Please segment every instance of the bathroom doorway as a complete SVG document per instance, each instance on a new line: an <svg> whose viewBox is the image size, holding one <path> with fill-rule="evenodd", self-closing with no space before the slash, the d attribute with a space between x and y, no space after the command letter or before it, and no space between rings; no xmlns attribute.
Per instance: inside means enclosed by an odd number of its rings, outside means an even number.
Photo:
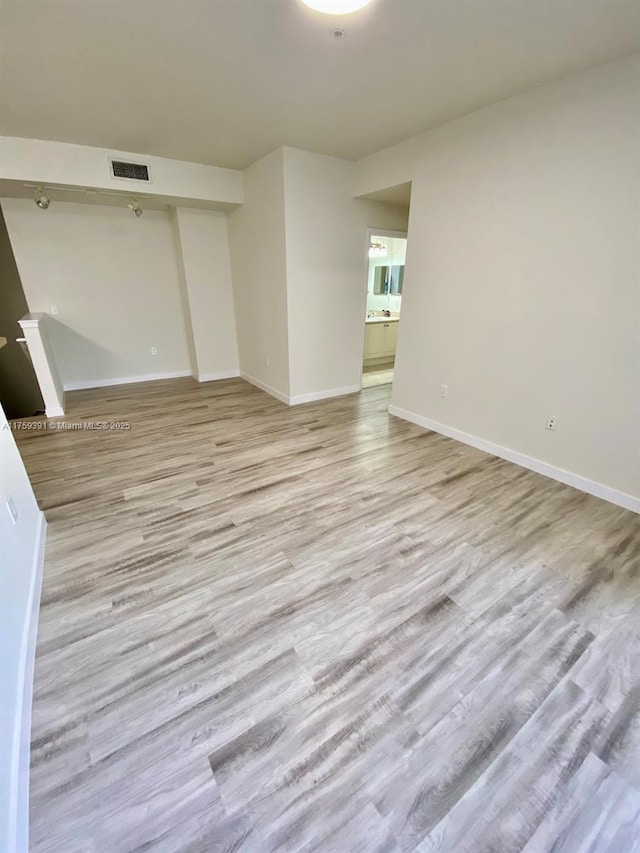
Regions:
<svg viewBox="0 0 640 853"><path fill-rule="evenodd" d="M407 232L383 230L369 230L368 235L368 268L363 363L361 384L363 388L393 383L398 330L401 312L407 241Z"/></svg>

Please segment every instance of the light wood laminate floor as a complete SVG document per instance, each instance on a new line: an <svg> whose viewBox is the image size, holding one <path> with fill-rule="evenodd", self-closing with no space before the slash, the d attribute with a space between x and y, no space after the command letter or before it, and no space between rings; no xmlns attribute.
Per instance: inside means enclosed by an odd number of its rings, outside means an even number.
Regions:
<svg viewBox="0 0 640 853"><path fill-rule="evenodd" d="M290 409L239 379L200 385L188 379L71 393L66 421L131 421L130 431L82 430L16 435L49 529L37 651L32 739L31 846L32 851L393 851L623 853L640 850L640 519L636 515L388 415L389 387L370 388L359 394Z"/></svg>
<svg viewBox="0 0 640 853"><path fill-rule="evenodd" d="M394 370L393 368L384 370L365 372L362 374L361 383L363 389L383 385L388 385L393 382Z"/></svg>
<svg viewBox="0 0 640 853"><path fill-rule="evenodd" d="M384 362L372 364L366 362L363 366L363 372L361 378L361 386L363 389L382 385L387 385L393 382L395 358L393 358Z"/></svg>

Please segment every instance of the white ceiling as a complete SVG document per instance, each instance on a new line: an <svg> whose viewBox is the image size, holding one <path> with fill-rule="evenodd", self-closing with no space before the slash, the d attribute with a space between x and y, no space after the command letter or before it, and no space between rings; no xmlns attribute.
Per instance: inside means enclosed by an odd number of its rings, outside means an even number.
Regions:
<svg viewBox="0 0 640 853"><path fill-rule="evenodd" d="M640 2L636 0L375 0L364 11L335 19L311 11L295 0L25 0L1 0L0 133L79 143L237 168L243 168L277 147L287 145L354 159L513 94L637 50L640 46ZM337 42L329 32L338 25L347 33Z"/></svg>

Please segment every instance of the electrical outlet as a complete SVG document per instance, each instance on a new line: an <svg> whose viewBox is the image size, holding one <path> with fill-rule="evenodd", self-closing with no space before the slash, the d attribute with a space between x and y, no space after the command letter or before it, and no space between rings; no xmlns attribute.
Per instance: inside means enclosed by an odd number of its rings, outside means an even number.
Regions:
<svg viewBox="0 0 640 853"><path fill-rule="evenodd" d="M59 313L56 305L51 305L51 314L54 316L58 316Z"/></svg>
<svg viewBox="0 0 640 853"><path fill-rule="evenodd" d="M557 423L558 419L557 416L549 416L546 421L545 426L546 430L555 431L557 427Z"/></svg>
<svg viewBox="0 0 640 853"><path fill-rule="evenodd" d="M270 356L267 355L265 358L265 364L267 368L270 368L271 366L271 361Z"/></svg>
<svg viewBox="0 0 640 853"><path fill-rule="evenodd" d="M448 395L448 385L446 384L441 384L440 389L440 397L445 399Z"/></svg>
<svg viewBox="0 0 640 853"><path fill-rule="evenodd" d="M15 525L18 519L18 512L14 502L12 498L8 496L6 503L7 510L11 519L12 523Z"/></svg>
<svg viewBox="0 0 640 853"><path fill-rule="evenodd" d="M151 353L153 356L157 356L158 355L158 351L156 347L154 346L152 347L151 348Z"/></svg>

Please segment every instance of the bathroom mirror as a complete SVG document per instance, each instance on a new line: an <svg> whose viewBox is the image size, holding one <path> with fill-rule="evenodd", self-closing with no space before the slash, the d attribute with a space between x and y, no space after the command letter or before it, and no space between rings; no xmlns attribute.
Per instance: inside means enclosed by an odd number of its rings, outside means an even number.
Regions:
<svg viewBox="0 0 640 853"><path fill-rule="evenodd" d="M404 265L394 265L390 266L384 265L379 265L374 268L373 291L374 295L397 294L402 294L402 290L404 271Z"/></svg>
<svg viewBox="0 0 640 853"><path fill-rule="evenodd" d="M383 295L389 293L390 275L390 270L389 266L380 265L375 267L374 272L373 293L377 295Z"/></svg>
<svg viewBox="0 0 640 853"><path fill-rule="evenodd" d="M404 265L395 265L391 267L390 292L392 294L402 294L404 271Z"/></svg>

